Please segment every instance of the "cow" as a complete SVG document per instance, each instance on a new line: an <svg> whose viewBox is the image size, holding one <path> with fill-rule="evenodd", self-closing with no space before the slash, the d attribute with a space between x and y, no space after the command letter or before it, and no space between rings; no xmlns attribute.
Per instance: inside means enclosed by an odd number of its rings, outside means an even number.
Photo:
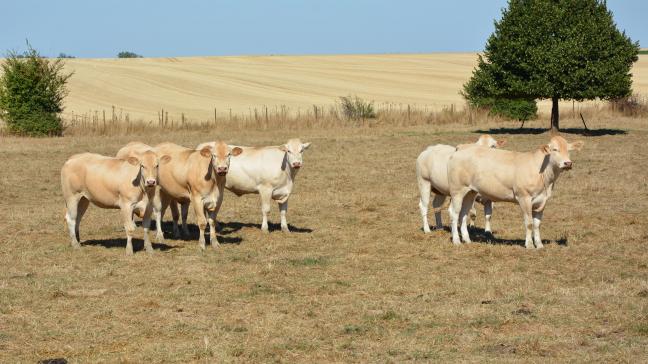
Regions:
<svg viewBox="0 0 648 364"><path fill-rule="evenodd" d="M465 223L466 216L477 194L492 201L518 203L523 213L526 232L525 248L543 248L539 230L546 204L553 192L555 182L563 171L570 170L573 165L569 152L573 150L579 151L585 143L581 141L569 142L560 136L553 136L548 143L531 152L517 152L479 147L460 149L451 156L448 165L448 177L452 207L451 211L452 242L456 245L461 244L458 231L458 222L462 220L461 233L464 243L471 243Z"/></svg>
<svg viewBox="0 0 648 364"><path fill-rule="evenodd" d="M132 237L135 227L133 220L133 210L143 211L144 245L147 252L152 253L153 248L148 236L148 230L152 208L152 201L158 181L158 169L160 164L165 165L170 161L171 157L165 155L160 158L153 152L147 151L139 157L129 157L124 160L90 153L86 153L74 155L68 159L61 169L61 184L66 206L65 216L73 248L80 248L79 224L91 201L97 207L112 209L120 208L127 238L126 251L129 255L133 254Z"/></svg>
<svg viewBox="0 0 648 364"><path fill-rule="evenodd" d="M160 185L161 207L158 224L161 225L161 220L167 207L171 205L174 227L174 235L179 236L177 224L178 220L177 203L181 203L183 215L183 230L187 235L186 218L189 202L193 203L197 222L199 229L199 246L204 251L206 244L204 235L207 222L210 226L210 240L213 248L217 248L219 244L216 238L215 224L217 215L222 203L226 177L228 173L231 156L237 156L244 152L242 148L229 146L223 142L214 142L214 148L205 147L198 150L189 149L172 143L163 143L155 146L155 152L172 156L172 162L162 167L159 172L160 178Z"/></svg>
<svg viewBox="0 0 648 364"><path fill-rule="evenodd" d="M244 154L232 159L225 187L238 196L246 194L259 194L261 201L262 219L261 230L265 233L269 232L267 215L270 211L271 201L277 201L280 212L282 232L290 233L286 217L288 206L288 200L291 195L297 173L303 165L303 152L309 148L312 143L303 143L298 139L290 139L287 143L279 146L255 147L243 147ZM207 147L212 148L213 143L202 143L196 149Z"/></svg>
<svg viewBox="0 0 648 364"><path fill-rule="evenodd" d="M504 140L499 141L495 140L492 136L485 134L479 137L476 143L462 145L455 147L448 145L439 144L430 146L420 153L416 161L416 174L420 195L419 206L423 222L423 229L426 234L431 232L427 216L430 197L431 193L435 194L432 204L434 210L437 229L443 229L440 209L450 192L448 184L448 175L447 168L450 157L458 148L461 149L477 145L492 148L498 148L505 144ZM485 231L490 234L491 230L492 202L488 200L483 200L485 219ZM471 208L471 222L476 214Z"/></svg>
<svg viewBox="0 0 648 364"><path fill-rule="evenodd" d="M155 152L154 148L141 142L135 141L137 142L130 142L118 151L115 157L117 158L126 160L130 157L134 157L139 158L145 153L149 151ZM159 216L161 210L160 187L159 182L155 187L155 194L153 200L153 215L156 221L160 221ZM164 237L161 225L158 223L156 227L156 242L163 244L164 242ZM137 210L134 212L141 218L143 215L143 211Z"/></svg>

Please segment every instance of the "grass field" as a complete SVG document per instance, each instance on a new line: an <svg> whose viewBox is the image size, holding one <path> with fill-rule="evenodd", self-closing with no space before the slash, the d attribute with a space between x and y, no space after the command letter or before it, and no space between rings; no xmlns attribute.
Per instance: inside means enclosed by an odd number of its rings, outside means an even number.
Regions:
<svg viewBox="0 0 648 364"><path fill-rule="evenodd" d="M296 135L286 130L225 132L217 136L202 132L180 131L134 136L35 139L0 137L3 171L0 177L0 232L0 362L34 362L41 359L62 357L75 362L394 362L412 361L529 362L641 362L648 358L648 224L645 217L648 206L648 170L645 165L648 125L647 119L610 118L590 120L590 128L608 128L587 136L565 133L567 140L584 139L584 150L572 154L574 169L561 177L546 210L542 228L546 249L531 252L523 248L524 231L520 211L515 205L495 204L493 223L496 239L453 248L447 230L425 235L421 231L414 167L415 158L428 144L472 142L483 129L508 140L509 150L528 150L548 141L549 135L538 130L516 135L517 124L452 125L302 130L299 137L314 144L306 153L287 218L295 232L289 235L278 232L278 213L274 207L271 217L273 232L266 236L259 230L260 208L257 196L236 197L228 192L219 219L223 225L220 250L201 252L196 241L173 240L166 223L167 245L156 245L153 257L142 251L142 239L135 240L135 256L125 256L125 241L118 212L91 207L81 224L82 249L71 250L64 223L58 171L69 155L87 150L110 155L135 138L152 144L168 140L190 146L219 137L233 143L257 145L278 144ZM562 119L563 128L580 127L580 121ZM477 224L484 222L480 211Z"/></svg>
<svg viewBox="0 0 648 364"><path fill-rule="evenodd" d="M315 105L326 108L336 103L339 97L351 94L376 102L376 106L407 104L429 111L438 111L445 107L463 108L464 101L459 92L463 84L468 80L477 61L477 53L438 53L430 54L295 56L190 57L184 58L104 59L66 59L68 70L76 72L69 82L70 94L66 101L65 117L70 118L72 114L84 114L101 117L104 110L111 119L113 107L124 118L128 113L130 120L158 121L157 113L163 108L177 123L183 112L188 122L207 121L214 120L214 107L220 120L228 120L231 108L233 115L251 116L255 108L260 111L265 107L276 114L283 104L290 113L307 113ZM648 96L648 57L640 56L633 69L633 91ZM550 111L550 102L542 101L539 106L542 111ZM562 105L571 109L572 103L566 102Z"/></svg>

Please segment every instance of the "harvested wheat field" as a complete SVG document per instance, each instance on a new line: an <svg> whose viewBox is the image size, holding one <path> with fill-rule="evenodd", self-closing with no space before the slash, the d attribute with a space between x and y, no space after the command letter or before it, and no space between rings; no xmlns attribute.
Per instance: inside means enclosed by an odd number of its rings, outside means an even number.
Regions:
<svg viewBox="0 0 648 364"><path fill-rule="evenodd" d="M344 362L463 361L477 362L644 361L648 355L648 226L645 216L648 206L648 171L645 167L648 120L610 117L590 121L591 136L582 136L577 129L563 135L569 140L585 140L583 151L571 153L576 167L562 176L545 212L542 228L545 250L525 250L522 216L517 205L495 204L493 221L496 239L487 242L478 228L473 232L474 244L452 247L448 230L425 235L421 229L414 166L415 157L429 144L440 143L456 144L475 140L483 130L506 140L508 150L529 150L549 141L549 135L536 128L517 134L517 124L501 123L363 127L335 129L313 128L298 133L302 140L312 142L292 196L288 218L294 233L279 232L277 207L271 211L271 234L260 232L260 207L256 194L238 198L227 192L219 218L222 225L220 249L201 252L196 241L197 230L190 212L192 240L173 240L168 211L165 226L166 244L156 244L153 256L144 253L141 239L135 240L135 256L126 256L124 234L118 212L91 207L81 223L82 249L71 250L64 222L58 171L72 153L91 151L111 155L132 139L152 143L171 141L190 146L218 137L212 131L156 131L143 135L38 139L3 137L0 141L3 169L0 186L3 203L0 216L0 362L29 362L60 357L76 362ZM296 133L286 130L258 131L220 131L218 136L232 143L257 145L280 144ZM563 128L578 128L581 121L563 119ZM480 211L476 225L484 223Z"/></svg>
<svg viewBox="0 0 648 364"><path fill-rule="evenodd" d="M161 108L169 113L169 119L180 120L182 112L188 122L214 121L214 108L218 119L225 120L230 119L230 109L234 116L252 116L255 108L260 112L266 108L275 114L284 105L291 114L308 112L315 105L326 108L336 103L339 96L356 95L369 101L373 100L379 109L402 104L429 111L438 111L445 107L463 108L464 101L458 90L468 80L477 61L477 53L439 53L433 54L294 56L255 56L123 59L67 59L67 69L76 73L69 81L70 93L66 101L66 118L82 115L99 117L104 111L112 118L113 106L122 119L128 114L130 120L157 121ZM648 56L642 55L634 67L634 91L648 96ZM550 110L549 103L540 103L541 110ZM565 102L563 106L572 108L571 102Z"/></svg>

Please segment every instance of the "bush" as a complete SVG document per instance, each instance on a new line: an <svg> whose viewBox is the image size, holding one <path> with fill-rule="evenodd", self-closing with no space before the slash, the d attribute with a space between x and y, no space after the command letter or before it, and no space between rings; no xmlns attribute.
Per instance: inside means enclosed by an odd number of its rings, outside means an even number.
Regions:
<svg viewBox="0 0 648 364"><path fill-rule="evenodd" d="M28 50L22 54L12 52L8 53L2 65L3 74L0 80L0 116L6 122L9 132L33 136L46 135L60 135L64 129L58 115L63 109L63 99L67 95L66 82L72 74L63 74L63 59L49 60L43 57L28 44Z"/></svg>
<svg viewBox="0 0 648 364"><path fill-rule="evenodd" d="M373 102L366 102L358 97L346 96L348 97L340 96L340 104L343 115L348 119L352 120L371 119L376 118L376 114L374 108Z"/></svg>
<svg viewBox="0 0 648 364"><path fill-rule="evenodd" d="M137 54L133 52L127 51L121 51L123 52L119 52L117 56L119 58L142 58L142 56Z"/></svg>
<svg viewBox="0 0 648 364"><path fill-rule="evenodd" d="M490 114L496 115L515 120L524 121L535 118L537 113L537 105L535 100L513 99L494 99L490 109Z"/></svg>

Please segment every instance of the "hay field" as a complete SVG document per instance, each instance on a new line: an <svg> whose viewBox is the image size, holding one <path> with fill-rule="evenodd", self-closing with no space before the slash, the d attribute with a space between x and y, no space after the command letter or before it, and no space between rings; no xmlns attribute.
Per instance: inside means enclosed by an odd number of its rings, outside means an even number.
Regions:
<svg viewBox="0 0 648 364"><path fill-rule="evenodd" d="M74 362L386 362L422 361L515 362L641 362L648 356L648 224L645 218L648 207L648 171L645 167L648 119L593 119L590 128L605 128L597 136L565 135L569 140L585 139L584 150L572 155L576 167L561 177L546 210L542 228L546 249L529 252L522 247L524 232L518 207L496 203L493 219L496 241L453 247L447 230L424 235L421 230L414 169L415 156L429 144L474 141L480 130L490 130L513 150L529 150L549 140L546 133L507 134L518 124L446 125L302 130L300 137L311 142L291 200L288 220L295 232L289 235L278 232L278 212L272 208L273 233L260 233L260 207L256 196L237 197L227 192L219 219L223 225L220 250L200 252L196 241L173 240L166 223L167 241L151 257L142 251L142 239L135 240L135 256L124 256L125 241L118 212L91 207L81 224L82 249L71 250L64 224L58 170L69 155L86 150L110 155L135 138L152 144L167 140L190 146L217 137L204 132L180 131L127 136L37 139L6 137L0 139L3 168L0 184L3 205L0 216L0 362L31 362L51 358L65 358ZM260 145L277 144L295 135L287 130L253 131L223 132L220 136L233 143ZM562 120L564 128L580 127L580 121ZM197 227L190 226L196 239Z"/></svg>
<svg viewBox="0 0 648 364"><path fill-rule="evenodd" d="M449 106L461 107L465 104L458 92L471 74L477 59L476 53L438 53L434 54L293 56L192 57L188 58L102 59L73 59L67 61L67 68L76 73L70 80L70 94L66 101L66 116L106 110L110 114L114 105L118 112L128 113L131 120L157 121L157 113L162 107L177 121L183 112L189 122L213 120L215 107L219 118L228 118L230 108L234 114L246 115L254 108L287 106L293 112L310 110L313 105L326 106L334 104L339 96L357 95L367 100L374 100L379 107L382 103L407 104L436 111ZM635 91L648 96L648 56L642 54L633 71ZM549 110L548 102L540 104L541 110ZM571 101L563 106L571 108Z"/></svg>

